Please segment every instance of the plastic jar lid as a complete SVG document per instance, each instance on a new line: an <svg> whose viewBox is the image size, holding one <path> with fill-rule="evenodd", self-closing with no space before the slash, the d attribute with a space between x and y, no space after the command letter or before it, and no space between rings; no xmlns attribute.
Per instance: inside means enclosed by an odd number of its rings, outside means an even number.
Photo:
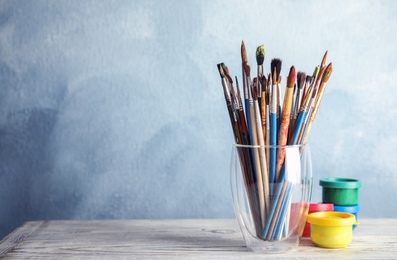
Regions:
<svg viewBox="0 0 397 260"><path fill-rule="evenodd" d="M328 188L346 188L351 189L360 188L362 187L362 183L359 181L354 179L342 178L325 178L320 180L320 186L322 186Z"/></svg>
<svg viewBox="0 0 397 260"><path fill-rule="evenodd" d="M355 217L353 214L342 212L316 212L308 215L308 217L307 221L311 224L325 226L351 226L354 224L358 224L356 221Z"/></svg>
<svg viewBox="0 0 397 260"><path fill-rule="evenodd" d="M345 212L351 213L355 213L359 212L361 208L359 204L352 206L336 206L335 204L334 209L334 211Z"/></svg>
<svg viewBox="0 0 397 260"><path fill-rule="evenodd" d="M315 212L326 211L334 211L334 204L330 203L319 203L317 204L313 203L315 204L310 204L309 209L309 213Z"/></svg>

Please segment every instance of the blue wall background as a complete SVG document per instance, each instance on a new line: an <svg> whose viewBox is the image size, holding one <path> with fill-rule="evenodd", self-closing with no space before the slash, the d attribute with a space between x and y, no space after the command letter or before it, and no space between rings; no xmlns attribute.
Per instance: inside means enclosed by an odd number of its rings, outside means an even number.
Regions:
<svg viewBox="0 0 397 260"><path fill-rule="evenodd" d="M360 217L397 217L397 209L393 200L397 188L396 135L397 100L397 54L396 49L397 1L236 1L163 1L159 0L137 1L39 1L10 1L0 1L0 238L26 221L48 219L177 218L226 218L234 216L229 185L229 164L233 139L216 64L223 61L227 64L232 74L241 78L240 43L245 40L251 66L255 64L255 50L258 45L265 44L267 71L271 58L281 57L284 66L281 74L285 79L290 65L309 73L319 64L325 51L329 51L328 60L333 62L334 71L310 137L315 182L313 201L321 201L321 190L317 183L320 178L335 176L356 178L362 181Z"/></svg>

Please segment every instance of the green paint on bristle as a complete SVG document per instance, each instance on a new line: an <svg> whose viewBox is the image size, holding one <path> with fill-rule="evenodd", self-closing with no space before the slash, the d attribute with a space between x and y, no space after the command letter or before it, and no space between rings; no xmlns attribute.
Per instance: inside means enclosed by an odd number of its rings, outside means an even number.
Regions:
<svg viewBox="0 0 397 260"><path fill-rule="evenodd" d="M320 70L320 66L316 66L314 72L313 73L313 77L316 78L317 78L318 75Z"/></svg>
<svg viewBox="0 0 397 260"><path fill-rule="evenodd" d="M264 47L263 45L259 46L258 45L256 52L256 58L258 65L262 65L264 61L265 56L265 52Z"/></svg>

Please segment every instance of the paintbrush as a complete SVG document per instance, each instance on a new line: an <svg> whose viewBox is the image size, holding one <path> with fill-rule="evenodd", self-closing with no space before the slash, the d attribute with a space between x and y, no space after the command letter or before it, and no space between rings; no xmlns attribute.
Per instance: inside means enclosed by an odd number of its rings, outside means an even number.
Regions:
<svg viewBox="0 0 397 260"><path fill-rule="evenodd" d="M256 113L259 112L257 94L258 96L257 83L257 78L254 78L253 84L251 86L251 91L253 103L252 109L250 112L251 118L252 134L253 146L257 147L259 144L259 137L261 132L257 132L262 129L261 127L261 123L258 124L261 116ZM256 174L257 178L258 194L261 216L261 224L263 228L265 218L265 200L263 180L261 160L260 148L255 148L253 149ZM263 139L263 134L261 136Z"/></svg>
<svg viewBox="0 0 397 260"><path fill-rule="evenodd" d="M307 77L306 80L307 84L305 84L305 88L302 97L301 104L303 104L305 99L307 98L306 94L313 85L314 84L318 74L320 70L320 66L316 66L314 70L313 74L310 79L310 82Z"/></svg>
<svg viewBox="0 0 397 260"><path fill-rule="evenodd" d="M322 79L323 73L324 73L326 68L324 67L323 67L318 74L315 82L312 87L311 95L310 99L308 103L307 113L305 115L303 123L302 128L298 136L297 144L301 144L302 142L303 137L304 137L307 125L314 106L318 90L318 88Z"/></svg>
<svg viewBox="0 0 397 260"><path fill-rule="evenodd" d="M249 98L249 108L250 119L247 118L248 121L250 121L251 129L250 136L251 144L257 147L258 143L258 136L256 124L256 116L255 112L253 95L252 91L254 87L256 88L258 84L253 84L251 80L250 71L250 66L248 65L248 61L246 55L243 60L244 61L243 66L244 72L246 76L247 82L251 95ZM254 162L253 164L254 168L254 172L257 179L258 193L261 212L260 216L263 224L264 220L264 216L263 212L265 211L264 204L264 198L263 189L261 192L261 187L263 188L262 173L261 161L260 154L258 149L252 149L252 157ZM260 116L259 119L260 121Z"/></svg>
<svg viewBox="0 0 397 260"><path fill-rule="evenodd" d="M241 131L242 143L245 145L249 145L249 138L247 126L245 117L244 110L242 103L237 76L235 76L236 83L237 97L239 104L238 112L240 119Z"/></svg>
<svg viewBox="0 0 397 260"><path fill-rule="evenodd" d="M276 146L277 144L278 127L277 120L277 93L279 74L281 70L281 63L282 63L280 59L274 59L271 61L272 83L271 87L270 108L270 146ZM276 151L275 147L271 147L269 153L270 151L269 172L269 179L270 183L274 183L276 175Z"/></svg>
<svg viewBox="0 0 397 260"><path fill-rule="evenodd" d="M312 126L314 120L318 111L327 83L332 73L332 63L330 63L325 69L321 82L320 87L319 85L318 92L316 98L314 107L312 112L310 116L310 118L305 135L303 142L304 143L306 143Z"/></svg>
<svg viewBox="0 0 397 260"><path fill-rule="evenodd" d="M242 68L243 88L244 99L245 109L245 117L247 121L247 126L249 137L250 144L252 144L252 137L251 133L252 131L250 117L251 119L250 112L250 98L251 94L250 93L250 89L247 78L246 72L246 65L248 65L248 59L244 41L242 41L241 46L241 50Z"/></svg>
<svg viewBox="0 0 397 260"><path fill-rule="evenodd" d="M267 111L266 98L267 92L267 88L266 90L267 84L267 80L266 76L263 75L262 79L261 80L262 98L260 104L258 98L258 102L260 105L261 113L262 129L264 137L264 142L266 145L266 129Z"/></svg>
<svg viewBox="0 0 397 260"><path fill-rule="evenodd" d="M246 83L248 98L248 103L246 98L246 110L248 130L249 135L251 144L254 144L254 138L256 138L255 119L255 113L253 103L252 93L252 88L251 73L250 75L251 70L248 61L247 53L245 47L243 40L242 42L241 51L242 59L243 75L245 75ZM258 174L258 170L259 172L261 168L257 169L257 163L253 163L254 169L253 169L256 174ZM257 155L256 157L255 152L255 148L251 155L254 160L259 160Z"/></svg>
<svg viewBox="0 0 397 260"><path fill-rule="evenodd" d="M221 78L221 81L224 93L226 104L228 111L230 120L232 127L235 140L236 144L241 144L241 139L240 134L238 130L237 118L233 107L231 95L229 86L224 73L221 62L220 64L216 64Z"/></svg>
<svg viewBox="0 0 397 260"><path fill-rule="evenodd" d="M278 216L273 218L275 218L275 226L273 230L273 234L271 236L271 240L280 240L282 237L282 229L286 235L288 233L289 225L289 219L288 215L290 214L290 210L292 194L291 193L294 185L291 182L285 181L283 187L287 188L283 191L284 194L280 200L281 201Z"/></svg>
<svg viewBox="0 0 397 260"><path fill-rule="evenodd" d="M279 132L279 129L281 121L282 115L282 111L281 106L282 108L281 101L281 84L282 78L280 74L281 68L281 62L280 64L280 69L278 72L277 89L277 129ZM278 141L278 134L277 136L277 143Z"/></svg>
<svg viewBox="0 0 397 260"><path fill-rule="evenodd" d="M267 147L265 148L266 160L267 165L266 166L267 174L269 171L269 150L268 148L270 135L269 116L269 97L270 87L269 89L270 83L270 73L268 76L268 81L265 75L264 77L263 75L261 84L262 86L262 100L261 109L262 129L264 137L264 143Z"/></svg>
<svg viewBox="0 0 397 260"><path fill-rule="evenodd" d="M257 76L258 82L257 80L258 94L258 100L259 104L261 104L262 94L262 86L261 84L262 78L264 75L264 70L263 65L265 57L265 53L264 46L262 45L257 47L256 52L257 70ZM261 111L260 111L261 113L263 112Z"/></svg>
<svg viewBox="0 0 397 260"><path fill-rule="evenodd" d="M300 101L300 105L298 109L298 112L306 96L307 91L309 86L312 82L312 76L308 75L306 77L304 86L302 90L302 93Z"/></svg>
<svg viewBox="0 0 397 260"><path fill-rule="evenodd" d="M297 119L295 123L295 127L293 133L290 143L292 145L299 144L299 141L302 136L302 135L304 128L304 124L308 114L310 106L310 102L312 98L315 87L316 81L318 77L319 71L320 66L316 66L309 86L305 92L303 97L302 98L301 105L298 114Z"/></svg>
<svg viewBox="0 0 397 260"><path fill-rule="evenodd" d="M266 147L267 170L270 175L269 163L270 161L270 151L269 147L270 143L270 106L271 86L271 75L269 72L268 77L268 79L266 85L266 94L265 98L266 106L266 133L265 137L266 137L265 141Z"/></svg>
<svg viewBox="0 0 397 260"><path fill-rule="evenodd" d="M328 53L328 49L323 56L320 66L320 70L321 69L326 66L326 61Z"/></svg>
<svg viewBox="0 0 397 260"><path fill-rule="evenodd" d="M283 146L287 145L288 137L288 132L290 120L290 115L292 107L293 91L297 75L296 74L295 66L291 66L289 74L287 80L287 84L283 102L282 117L280 125L280 128L278 132L278 145ZM285 149L279 148L277 157L276 176L276 182L278 181L280 174L282 166L284 163Z"/></svg>
<svg viewBox="0 0 397 260"><path fill-rule="evenodd" d="M282 114L282 118L279 131L278 146L276 175L276 182L279 185L287 185L281 183L285 179L284 175L281 179L280 175L284 164L285 154L285 148L281 147L287 145L288 133L288 129L290 121L290 115L292 107L293 93L293 89L295 84L296 78L296 71L294 66L291 66L289 74L287 78L287 84L283 104ZM276 197L275 201L272 203L279 204L276 208L272 217L272 222L270 226L270 230L267 236L269 240L271 236L273 241L275 239L272 236L272 234L276 224L276 231L282 228L277 226L282 225L280 224L277 225L276 219L280 218L279 215L281 215L280 208L283 204L285 189L287 187L283 187L280 197Z"/></svg>
<svg viewBox="0 0 397 260"><path fill-rule="evenodd" d="M253 145L257 144L257 136L255 124L256 119L255 118L255 114L252 95L252 83L250 73L250 67L248 63L248 59L246 49L243 40L242 42L241 49L242 65L243 71L243 75L245 79L246 87L245 98L246 112L248 129L250 144ZM250 156L251 154L253 171L256 178L261 178L258 176L262 176L261 170L260 163L259 153L257 149L251 149ZM259 180L257 184L263 186L263 182L262 184ZM261 204L261 214L262 212L262 206L261 201L258 202ZM259 200L262 200L260 197Z"/></svg>
<svg viewBox="0 0 397 260"><path fill-rule="evenodd" d="M264 217L263 220L263 226L265 223L265 216L269 209L269 178L267 168L267 164L265 148L264 136L262 128L262 122L260 112L260 107L258 101L259 90L254 84L252 91L253 98L254 102L255 115L256 121L257 145L259 145L259 158L262 176L263 193L265 201L264 200L265 206L264 211L262 211Z"/></svg>
<svg viewBox="0 0 397 260"><path fill-rule="evenodd" d="M295 125L298 113L300 106L301 96L305 85L306 75L304 72L298 72L297 77L297 85L296 92L293 109L291 115L291 120L289 130L289 135L288 142L289 144L292 138L294 128L295 130Z"/></svg>
<svg viewBox="0 0 397 260"><path fill-rule="evenodd" d="M295 105L295 103L297 92L297 83L295 83L293 89L293 90L292 107L290 116L290 120L289 129L293 126L291 124L293 117ZM298 72L297 77L298 79L300 71ZM290 131L289 132L290 134Z"/></svg>
<svg viewBox="0 0 397 260"><path fill-rule="evenodd" d="M236 91L233 86L233 81L229 73L229 70L227 66L223 63L221 63L222 69L227 82L228 82L229 90L230 91L232 100L233 108L235 112L235 116L237 120L240 132L240 143L243 144L249 144L248 134L242 103L239 89L237 80L237 76L236 79Z"/></svg>

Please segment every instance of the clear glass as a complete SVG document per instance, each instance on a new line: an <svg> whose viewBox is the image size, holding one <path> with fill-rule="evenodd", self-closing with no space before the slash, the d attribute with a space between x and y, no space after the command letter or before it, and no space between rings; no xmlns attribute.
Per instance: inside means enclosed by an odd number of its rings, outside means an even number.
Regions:
<svg viewBox="0 0 397 260"><path fill-rule="evenodd" d="M312 191L312 166L309 145L276 146L258 146L234 145L231 162L231 187L233 198L235 214L247 247L254 251L265 252L281 252L293 249L297 247L305 225Z"/></svg>

